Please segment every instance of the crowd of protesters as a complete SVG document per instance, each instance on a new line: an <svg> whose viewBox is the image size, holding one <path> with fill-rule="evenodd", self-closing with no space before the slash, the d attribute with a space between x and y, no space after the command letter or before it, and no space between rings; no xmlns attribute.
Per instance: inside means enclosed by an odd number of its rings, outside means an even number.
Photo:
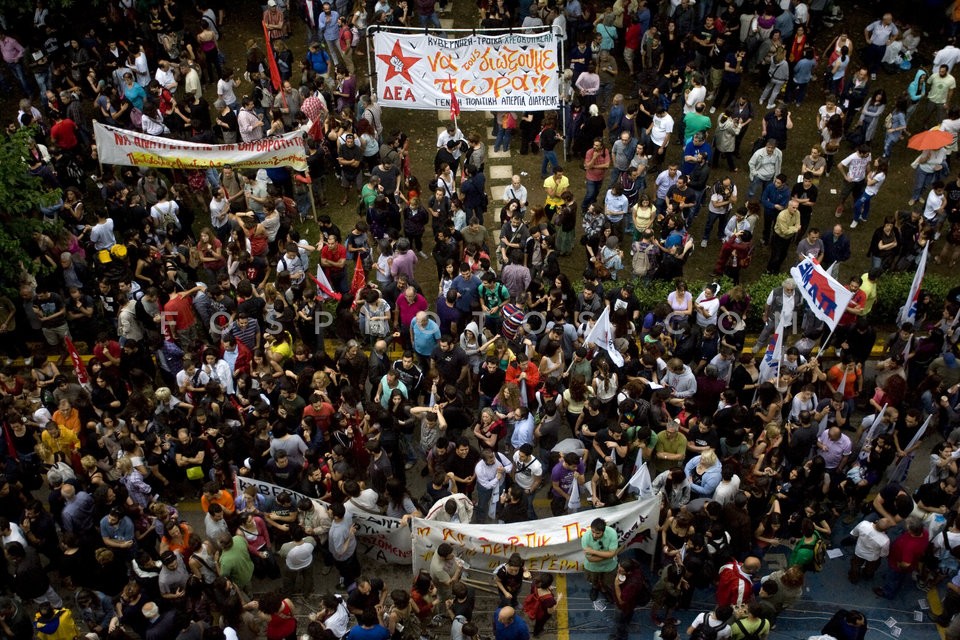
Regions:
<svg viewBox="0 0 960 640"><path fill-rule="evenodd" d="M541 154L542 203L518 174L495 203L485 182L486 143L452 124L437 137L433 179L416 180L405 133L384 131L381 109L354 72L370 24L440 27L434 0L299 4L268 0L262 17L283 85L274 94L263 46L249 40L242 77L235 77L218 46L235 19L224 4L108 4L90 29L74 29L38 0L31 31L0 33L3 93L24 96L7 134L30 130L23 165L54 198L35 213L48 223L25 248L37 265L0 300L0 406L6 455L0 459L0 533L4 547L0 634L9 639L197 639L419 640L441 629L457 640L492 630L497 640L520 640L543 633L563 597L549 573L530 574L516 555L492 575L499 604L491 620L473 615L477 594L455 544L443 543L414 581L389 588L357 554L356 512L478 523L513 523L632 500L634 471L645 463L663 504L651 577L632 553L618 554L615 531L598 517L581 539L591 600L606 599L616 610L612 638L623 640L645 604L662 640L678 638L676 611L691 608L695 596L717 602L685 631L697 639L767 637L781 612L802 601L806 572L821 570L826 546L853 545L848 580L883 599L895 599L912 578L922 590L946 589L938 623L960 639L960 519L955 508L960 437L960 369L957 344L960 286L938 302L922 291L910 321L879 338L871 316L883 272L914 269L927 246L934 261L954 265L960 252L960 182L948 168L957 142L908 157L906 131L960 131L951 70L960 53L949 41L908 86L900 67L920 64L920 31L885 14L848 33L826 2L619 1L611 6L549 0L481 3L481 25L491 28L554 26L566 47L561 111L496 114L495 149ZM211 145L304 131L310 169L167 171L98 165L92 121ZM741 283L756 253L767 253L766 272L778 274L810 255L826 268L866 253L872 268L843 282L854 295L831 339L790 277L770 291L759 320ZM911 160L915 178L907 209L884 217L867 246L853 244L847 229L863 224L891 166ZM685 266L693 252L709 248L717 228L715 274L735 286L687 290ZM794 107L823 98L814 120L821 143L787 157ZM841 609L823 629L837 640L862 640L867 626L862 612ZM654 278L673 281L676 288L654 308L642 308L633 288ZM237 476L260 479L291 491L274 497L235 489ZM586 339L605 308L616 340L602 349ZM783 332L783 358L760 367L755 356ZM199 499L204 527L190 526L176 504ZM557 150L583 163L584 185L573 185ZM835 199L818 189L835 168L844 180ZM323 593L309 616L287 595ZM85 382L68 362L73 346L88 357ZM789 557L787 568L765 572L764 556L772 551ZM317 208L317 238L299 233ZM306 21L308 42L290 37ZM748 349L748 326L764 325ZM883 357L866 367L879 342Z"/></svg>

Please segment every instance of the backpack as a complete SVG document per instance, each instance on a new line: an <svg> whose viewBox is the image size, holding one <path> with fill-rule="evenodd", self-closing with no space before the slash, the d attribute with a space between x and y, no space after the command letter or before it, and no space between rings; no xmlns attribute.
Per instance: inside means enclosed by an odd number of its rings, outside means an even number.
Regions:
<svg viewBox="0 0 960 640"><path fill-rule="evenodd" d="M694 629L693 633L689 636L690 640L717 640L718 633L728 626L726 622L721 621L719 625L715 627L710 624L708 616L705 616L703 622Z"/></svg>
<svg viewBox="0 0 960 640"><path fill-rule="evenodd" d="M739 628L742 634L742 640L761 640L761 633L764 627L765 620L762 620L759 628L754 632L748 632L744 626L742 620L736 620L734 624Z"/></svg>
<svg viewBox="0 0 960 640"><path fill-rule="evenodd" d="M816 534L816 540L813 544L805 543L798 546L799 549L813 549L813 556L808 567L817 572L821 571L825 565L827 546L826 541L818 534Z"/></svg>

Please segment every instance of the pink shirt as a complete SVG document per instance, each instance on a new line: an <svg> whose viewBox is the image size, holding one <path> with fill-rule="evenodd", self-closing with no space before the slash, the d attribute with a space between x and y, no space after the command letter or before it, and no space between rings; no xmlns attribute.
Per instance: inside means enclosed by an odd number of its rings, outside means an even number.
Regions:
<svg viewBox="0 0 960 640"><path fill-rule="evenodd" d="M25 49L14 39L8 36L6 37L0 38L0 54L5 62L10 63L18 62L22 57Z"/></svg>
<svg viewBox="0 0 960 640"><path fill-rule="evenodd" d="M610 155L608 149L603 149L596 161L598 164L607 165L607 168L593 168L585 170L585 179L591 181L603 181L609 167L610 159ZM596 153L592 147L586 152L585 159L585 165L593 160Z"/></svg>
<svg viewBox="0 0 960 640"><path fill-rule="evenodd" d="M420 294L417 295L413 303L408 302L406 296L401 294L397 301L396 306L398 313L400 325L403 327L408 327L415 317L418 312L428 310L428 304L425 298Z"/></svg>

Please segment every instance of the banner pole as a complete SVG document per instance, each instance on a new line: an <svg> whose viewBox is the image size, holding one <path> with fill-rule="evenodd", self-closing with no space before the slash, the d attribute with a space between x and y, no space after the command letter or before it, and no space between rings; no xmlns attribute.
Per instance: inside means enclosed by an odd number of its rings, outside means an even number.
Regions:
<svg viewBox="0 0 960 640"><path fill-rule="evenodd" d="M371 95L376 96L379 101L376 84L373 77L374 73L373 68L373 57L374 48L372 45L372 36L369 32L368 28L365 40L366 40L367 52L366 59L368 71L368 78L370 85Z"/></svg>
<svg viewBox="0 0 960 640"><path fill-rule="evenodd" d="M558 86L561 92L560 98L563 138L563 161L565 166L567 162L567 112L568 108L564 86L563 74L565 69L565 55L566 37L558 40L560 65L558 71L559 77L558 82Z"/></svg>

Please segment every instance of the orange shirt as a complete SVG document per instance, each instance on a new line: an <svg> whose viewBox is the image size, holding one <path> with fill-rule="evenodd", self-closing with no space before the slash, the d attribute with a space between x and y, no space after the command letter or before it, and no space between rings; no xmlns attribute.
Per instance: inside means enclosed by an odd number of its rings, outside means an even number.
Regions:
<svg viewBox="0 0 960 640"><path fill-rule="evenodd" d="M206 513L209 509L210 504L215 503L223 507L224 511L228 514L233 514L235 511L235 505L233 496L227 489L221 489L218 495L211 501L204 494L201 498L201 504L203 512Z"/></svg>
<svg viewBox="0 0 960 640"><path fill-rule="evenodd" d="M51 418L53 422L61 427L70 430L75 435L79 435L81 428L81 424L79 415L79 411L75 408L71 408L71 410L67 413L58 410L53 413Z"/></svg>

